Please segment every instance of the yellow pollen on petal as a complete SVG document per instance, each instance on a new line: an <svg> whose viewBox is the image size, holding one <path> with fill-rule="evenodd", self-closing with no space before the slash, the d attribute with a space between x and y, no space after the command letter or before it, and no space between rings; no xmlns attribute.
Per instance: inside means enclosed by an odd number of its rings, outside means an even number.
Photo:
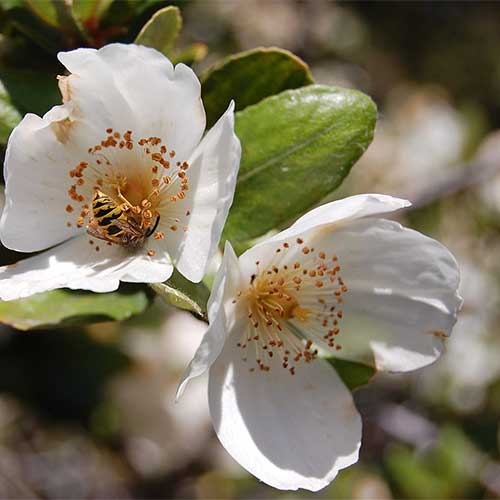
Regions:
<svg viewBox="0 0 500 500"><path fill-rule="evenodd" d="M190 185L190 176L187 172L189 164L180 160L177 166L172 168L169 160L177 154L168 148L159 136L137 137L133 130L118 131L109 127L103 129L101 139L94 145L84 149L86 156L80 159L68 168L68 175L71 183L68 187L68 203L62 207L68 215L75 213L73 221L67 221L67 226L86 227L90 236L103 240L109 245L115 244L134 250L142 246L147 238L164 239L164 232L155 230L159 227L175 231L178 226L187 230L186 217L190 212L181 206L176 208L172 203L181 204ZM169 169L170 176L165 176L162 168Z"/></svg>
<svg viewBox="0 0 500 500"><path fill-rule="evenodd" d="M301 307L297 305L297 306L293 308L291 312L291 316L296 318L303 322L307 320L311 314L311 312L309 309Z"/></svg>
<svg viewBox="0 0 500 500"><path fill-rule="evenodd" d="M273 257L265 268L256 260L256 271L250 276L247 291L238 291L232 302L238 307L246 307L248 320L246 328L236 345L242 350L244 360L255 358L256 366L248 367L251 372L267 372L278 362L293 375L300 364L314 361L318 355L317 345L335 351L341 350L341 346L338 340L341 332L340 322L343 317L342 295L349 291L340 274L341 269L337 255L329 255L326 251L307 246L302 238L298 238L294 241L288 241L271 251ZM296 256L300 255L300 261L290 260L289 252Z"/></svg>

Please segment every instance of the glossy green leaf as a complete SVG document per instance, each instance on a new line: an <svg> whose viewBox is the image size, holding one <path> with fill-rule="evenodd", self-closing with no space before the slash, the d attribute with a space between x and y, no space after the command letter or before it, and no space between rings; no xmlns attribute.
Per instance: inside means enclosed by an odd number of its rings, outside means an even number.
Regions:
<svg viewBox="0 0 500 500"><path fill-rule="evenodd" d="M13 128L18 124L22 117L12 103L10 97L1 81L0 83L0 144L5 144Z"/></svg>
<svg viewBox="0 0 500 500"><path fill-rule="evenodd" d="M228 57L208 69L201 77L202 85L202 96L207 115L207 125L211 127L224 112L232 98L235 102L236 110L241 110L250 105L255 104L265 98L279 93L285 90L298 88L313 83L313 78L306 63L290 52L279 48L258 48Z"/></svg>
<svg viewBox="0 0 500 500"><path fill-rule="evenodd" d="M319 85L313 85L299 89L286 91L236 113L236 132L242 143L242 157L235 196L224 231L224 239L229 239L238 251L249 241L275 228L280 228L317 204L327 195L337 188L349 172L352 166L363 153L372 140L377 116L376 106L370 98L359 91Z"/></svg>
<svg viewBox="0 0 500 500"><path fill-rule="evenodd" d="M125 285L115 292L101 294L84 291L77 291L61 289L34 295L30 297L13 301L0 302L0 322L10 325L21 330L26 330L107 321L124 320L141 313L147 308L152 299L152 295L144 286Z"/></svg>
<svg viewBox="0 0 500 500"><path fill-rule="evenodd" d="M150 284L150 287L168 303L176 307L193 312L197 316L202 319L206 319L207 304L210 292L204 283L192 283L175 270L170 279L163 283L158 283Z"/></svg>
<svg viewBox="0 0 500 500"><path fill-rule="evenodd" d="M143 27L136 38L135 43L154 48L163 53L168 55L182 26L182 19L179 8L173 6L169 6L157 11Z"/></svg>
<svg viewBox="0 0 500 500"><path fill-rule="evenodd" d="M335 369L344 383L351 391L368 383L375 374L376 373L376 369L372 367L358 363L344 360L337 358L327 358L328 363Z"/></svg>

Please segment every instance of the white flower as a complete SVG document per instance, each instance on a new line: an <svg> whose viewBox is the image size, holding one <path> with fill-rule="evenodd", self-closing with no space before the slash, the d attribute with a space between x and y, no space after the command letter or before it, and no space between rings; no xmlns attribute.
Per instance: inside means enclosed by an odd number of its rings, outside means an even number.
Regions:
<svg viewBox="0 0 500 500"><path fill-rule="evenodd" d="M349 392L331 366L321 358L322 353L374 366L379 370L408 371L430 364L441 355L445 338L450 334L461 300L457 292L459 273L454 257L438 242L395 222L370 217L409 206L407 201L382 195L359 195L324 205L306 214L288 229L248 250L238 260L228 243L209 303L210 326L179 387L180 396L188 380L209 369L209 404L214 427L222 444L236 460L259 479L276 488L318 490L329 484L340 470L357 461L361 437L361 421Z"/></svg>
<svg viewBox="0 0 500 500"><path fill-rule="evenodd" d="M113 44L99 50L81 49L59 54L59 59L71 74L58 80L64 104L53 108L42 118L28 113L9 138L5 162L6 204L0 223L0 238L5 246L21 252L35 252L52 247L48 251L0 270L0 299L9 300L60 287L106 292L116 289L120 282L157 282L167 280L175 265L184 276L195 282L202 280L210 257L216 249L233 196L240 156L240 144L234 133L233 103L204 138L205 114L200 95L200 83L192 70L183 64L173 65L159 52L142 46Z"/></svg>

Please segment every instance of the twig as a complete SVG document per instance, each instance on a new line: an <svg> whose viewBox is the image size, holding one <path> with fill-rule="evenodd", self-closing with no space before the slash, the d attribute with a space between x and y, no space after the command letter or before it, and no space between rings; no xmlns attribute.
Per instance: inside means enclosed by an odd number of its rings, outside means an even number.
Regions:
<svg viewBox="0 0 500 500"><path fill-rule="evenodd" d="M420 209L433 203L443 198L448 197L477 185L481 184L490 179L500 172L500 163L483 161L474 161L464 165L460 172L444 180L414 196L407 197L412 201L412 206L405 211L411 211Z"/></svg>

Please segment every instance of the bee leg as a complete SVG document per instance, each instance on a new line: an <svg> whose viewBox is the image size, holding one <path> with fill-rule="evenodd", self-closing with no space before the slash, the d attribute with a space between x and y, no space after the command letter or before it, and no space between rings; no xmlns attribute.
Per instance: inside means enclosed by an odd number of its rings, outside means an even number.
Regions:
<svg viewBox="0 0 500 500"><path fill-rule="evenodd" d="M150 236L154 233L158 226L160 220L160 216L159 215L156 219L154 226L152 228L148 229L145 235L146 238Z"/></svg>

